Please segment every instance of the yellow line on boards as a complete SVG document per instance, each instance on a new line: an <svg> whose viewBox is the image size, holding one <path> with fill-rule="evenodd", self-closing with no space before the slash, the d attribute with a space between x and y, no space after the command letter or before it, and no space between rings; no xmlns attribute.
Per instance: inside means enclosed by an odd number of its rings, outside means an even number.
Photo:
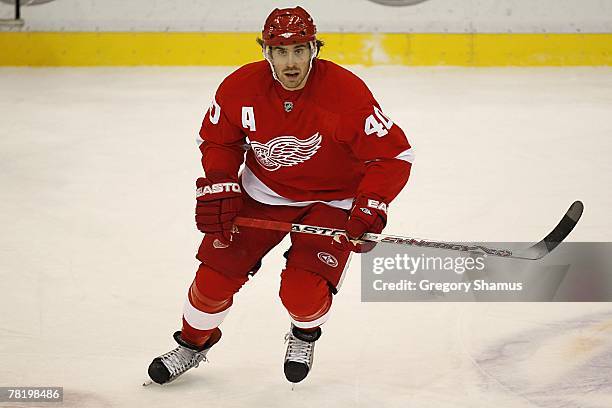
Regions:
<svg viewBox="0 0 612 408"><path fill-rule="evenodd" d="M321 33L318 37L326 42L320 56L347 65L400 65L423 66L445 65L462 66L551 66L612 65L612 34L439 34L419 33L415 34L367 33ZM197 65L239 65L262 58L261 52L255 41L258 33L102 32L0 32L0 66L123 66L146 65L174 66Z"/></svg>

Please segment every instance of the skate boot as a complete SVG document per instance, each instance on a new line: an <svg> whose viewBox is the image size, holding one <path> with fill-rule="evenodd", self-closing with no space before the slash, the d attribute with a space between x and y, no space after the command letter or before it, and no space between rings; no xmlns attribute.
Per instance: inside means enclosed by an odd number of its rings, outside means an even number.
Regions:
<svg viewBox="0 0 612 408"><path fill-rule="evenodd" d="M287 349L284 361L284 372L287 380L293 383L297 383L303 380L308 375L313 363L315 341L318 340L322 332L320 328L317 328L316 331L307 331L297 328L292 323L290 331L285 335L285 341L287 344Z"/></svg>
<svg viewBox="0 0 612 408"><path fill-rule="evenodd" d="M212 332L211 336L203 346L199 348L192 345L184 341L180 336L180 331L175 332L173 336L175 340L180 346L154 359L151 363L148 369L148 373L151 380L159 384L165 384L174 380L188 370L194 367L198 367L199 363L206 360L206 355L212 346L220 340L221 336L221 332L218 328Z"/></svg>

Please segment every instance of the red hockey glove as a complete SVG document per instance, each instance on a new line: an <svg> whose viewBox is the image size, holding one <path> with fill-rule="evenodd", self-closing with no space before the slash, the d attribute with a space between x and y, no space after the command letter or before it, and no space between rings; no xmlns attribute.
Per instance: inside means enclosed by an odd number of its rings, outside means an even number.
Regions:
<svg viewBox="0 0 612 408"><path fill-rule="evenodd" d="M196 197L197 201L195 213L195 218L197 227L201 232L214 234L221 244L227 246L232 239L233 221L238 214L242 207L243 201L241 189L240 185L233 179L225 175L216 175L215 177L205 178L198 178L196 182Z"/></svg>
<svg viewBox="0 0 612 408"><path fill-rule="evenodd" d="M372 250L376 244L374 243L355 243L350 240L359 239L365 232L377 233L381 233L386 224L387 216L387 205L383 202L363 196L359 196L355 200L348 220L345 227L348 236L335 236L333 242L333 246L338 249L347 251L349 250L360 253Z"/></svg>

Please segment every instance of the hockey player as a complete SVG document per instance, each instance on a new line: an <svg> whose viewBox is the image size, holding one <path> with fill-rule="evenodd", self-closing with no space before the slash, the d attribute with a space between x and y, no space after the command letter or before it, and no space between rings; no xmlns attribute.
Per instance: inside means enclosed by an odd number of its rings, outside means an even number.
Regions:
<svg viewBox="0 0 612 408"><path fill-rule="evenodd" d="M365 248L352 241L367 232L381 232L387 221L387 207L408 181L413 157L411 147L403 131L384 114L368 88L357 76L335 64L317 57L323 42L316 39L316 28L310 15L301 7L273 10L265 22L260 42L265 60L245 65L227 77L219 87L200 129L202 161L205 176L197 180L196 224L199 230L206 233L196 256L201 263L188 292L183 314L182 329L173 335L179 347L154 359L148 370L151 379L160 384L168 383L205 359L208 352L221 338L219 326L230 310L234 295L260 267L262 257L282 240L287 233L241 227L238 231L232 221L238 216L303 223L347 230L347 236L339 239L301 234L291 234L292 246L286 254L287 262L281 274L280 298L290 317L291 327L286 336L287 348L284 363L285 378L294 383L304 380L312 366L314 345L321 335L321 325L329 318L333 295L338 292L351 251L362 252Z"/></svg>

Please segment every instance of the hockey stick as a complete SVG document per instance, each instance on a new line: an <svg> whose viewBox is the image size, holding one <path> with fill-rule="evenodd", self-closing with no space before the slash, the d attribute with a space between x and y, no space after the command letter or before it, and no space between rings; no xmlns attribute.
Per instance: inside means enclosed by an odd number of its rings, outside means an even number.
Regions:
<svg viewBox="0 0 612 408"><path fill-rule="evenodd" d="M582 201L575 201L571 206L557 225L545 238L528 248L514 251L508 249L492 248L482 245L478 245L428 240L401 236L382 234L367 233L360 237L362 241L397 244L411 246L436 248L481 254L509 258L532 260L540 259L549 253L561 242L566 238L576 225L582 214L584 207ZM284 222L240 217L236 217L235 225L243 227L249 227L287 232L312 234L331 237L345 234L344 230Z"/></svg>

